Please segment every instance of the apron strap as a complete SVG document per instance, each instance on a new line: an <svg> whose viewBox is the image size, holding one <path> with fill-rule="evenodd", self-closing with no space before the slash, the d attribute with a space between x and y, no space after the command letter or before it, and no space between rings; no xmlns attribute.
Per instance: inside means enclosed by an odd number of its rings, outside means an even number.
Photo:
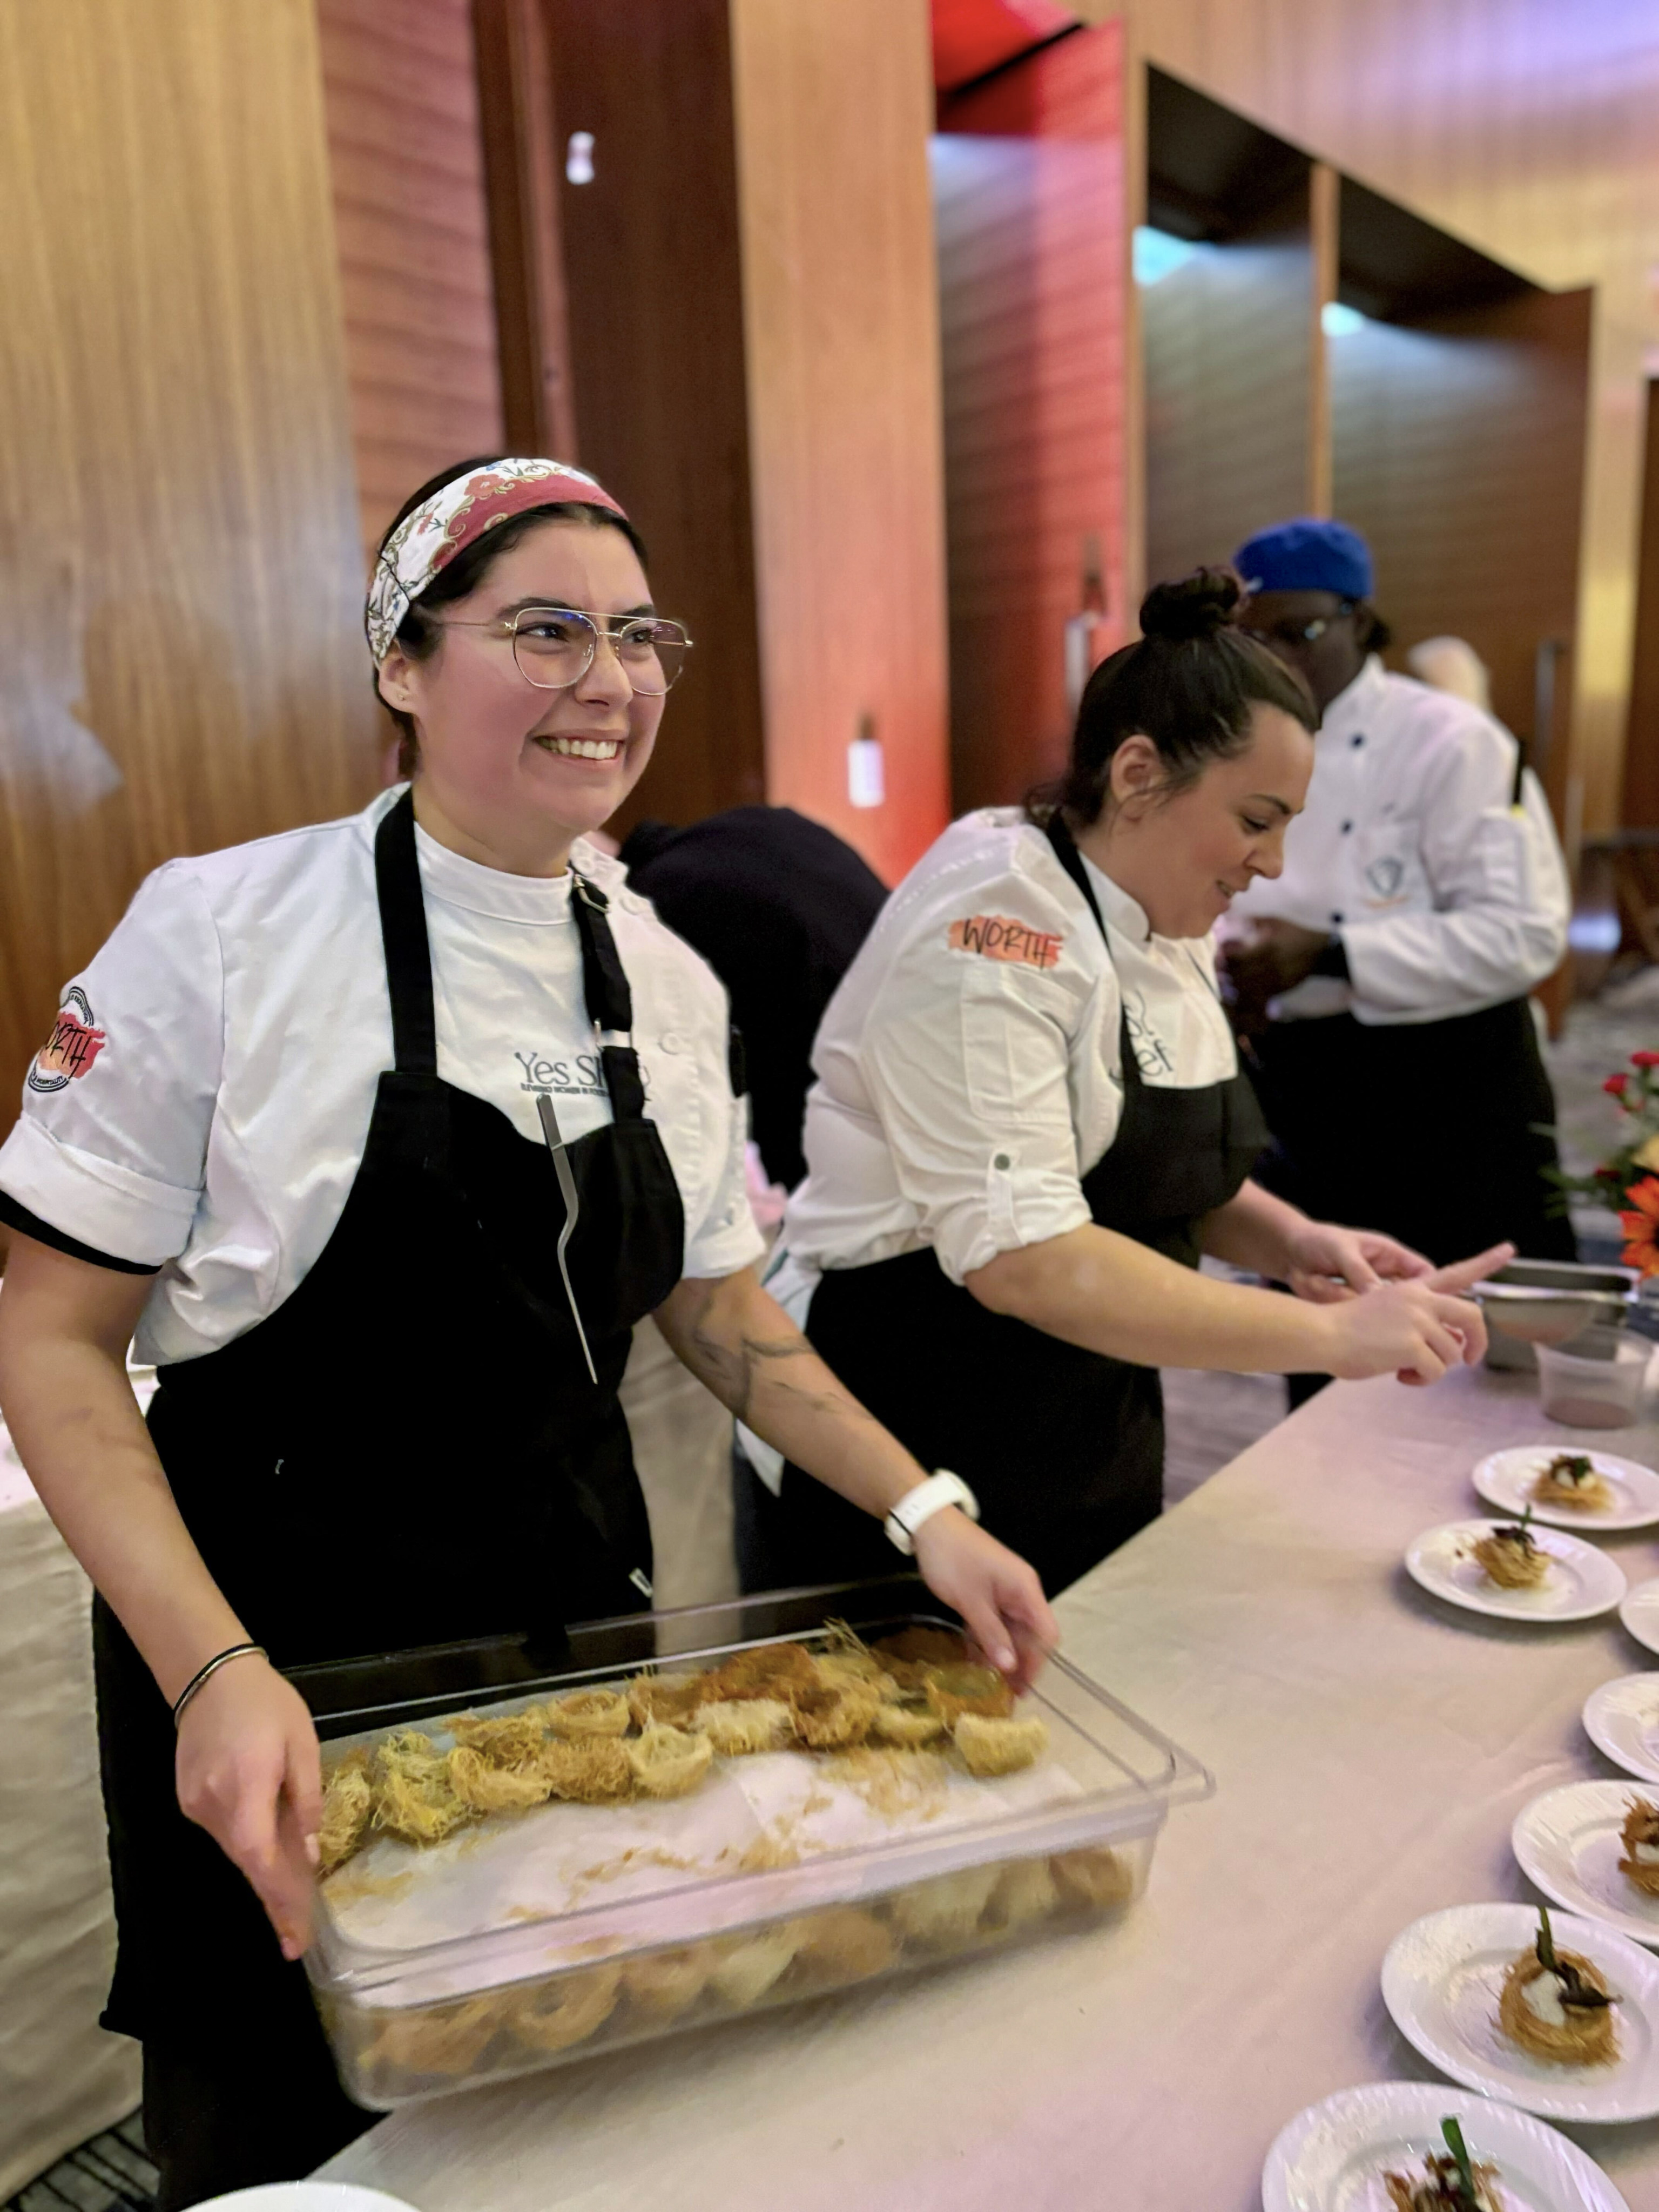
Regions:
<svg viewBox="0 0 1659 2212"><path fill-rule="evenodd" d="M1044 826L1045 834L1060 865L1081 892L1105 941L1107 934L1102 912L1075 841L1058 807Z"/></svg>
<svg viewBox="0 0 1659 2212"><path fill-rule="evenodd" d="M412 793L407 790L381 820L375 839L376 884L391 1006L395 1066L399 1073L435 1076L437 1067L431 960L416 844Z"/></svg>
<svg viewBox="0 0 1659 2212"><path fill-rule="evenodd" d="M608 921L609 900L601 888L573 869L572 912L577 925L581 952L584 994L587 1014L600 1035L600 1059L615 1121L641 1119L644 1114L645 1095L637 1055L631 1041L633 1015L631 990Z"/></svg>

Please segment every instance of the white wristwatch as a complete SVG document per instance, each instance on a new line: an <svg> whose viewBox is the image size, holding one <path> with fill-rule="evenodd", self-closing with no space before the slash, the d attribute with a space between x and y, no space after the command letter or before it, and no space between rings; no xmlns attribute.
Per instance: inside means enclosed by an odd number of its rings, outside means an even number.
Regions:
<svg viewBox="0 0 1659 2212"><path fill-rule="evenodd" d="M908 1556L914 1554L915 1534L933 1514L950 1506L959 1506L975 1522L980 1519L980 1507L971 1490L956 1474L940 1470L905 1494L888 1515L884 1524L885 1534L899 1552Z"/></svg>

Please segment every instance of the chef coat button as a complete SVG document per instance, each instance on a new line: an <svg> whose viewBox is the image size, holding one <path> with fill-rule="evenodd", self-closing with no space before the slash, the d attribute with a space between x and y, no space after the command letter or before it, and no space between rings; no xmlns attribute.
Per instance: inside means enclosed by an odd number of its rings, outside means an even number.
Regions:
<svg viewBox="0 0 1659 2212"><path fill-rule="evenodd" d="M1352 739L1352 746L1357 749L1364 745L1364 735L1360 733L1356 733Z"/></svg>
<svg viewBox="0 0 1659 2212"><path fill-rule="evenodd" d="M1332 926L1340 926L1343 923L1344 916L1341 912L1337 911L1331 914L1329 918Z"/></svg>
<svg viewBox="0 0 1659 2212"><path fill-rule="evenodd" d="M1351 834L1353 825L1352 820L1345 820L1340 826L1342 835Z"/></svg>
<svg viewBox="0 0 1659 2212"><path fill-rule="evenodd" d="M993 1165L998 1171L1007 1171L1012 1164L1010 1156L1005 1152L999 1152L994 1158Z"/></svg>
<svg viewBox="0 0 1659 2212"><path fill-rule="evenodd" d="M684 1049L684 1040L678 1032L671 1031L664 1034L660 1040L661 1049L669 1054L678 1054Z"/></svg>

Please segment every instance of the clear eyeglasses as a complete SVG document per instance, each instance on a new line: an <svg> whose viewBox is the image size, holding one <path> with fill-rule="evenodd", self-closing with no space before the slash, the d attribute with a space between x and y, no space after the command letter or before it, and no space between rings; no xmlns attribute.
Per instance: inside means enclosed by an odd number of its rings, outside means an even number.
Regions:
<svg viewBox="0 0 1659 2212"><path fill-rule="evenodd" d="M1245 635L1270 647L1279 643L1292 647L1300 643L1313 644L1327 634L1335 623L1353 614L1357 603L1345 599L1340 602L1336 616L1316 617L1301 623L1288 619L1267 628L1255 626L1243 620L1238 625Z"/></svg>
<svg viewBox="0 0 1659 2212"><path fill-rule="evenodd" d="M683 671L693 641L681 623L655 616L618 617L567 608L532 607L488 622L448 621L436 626L478 628L510 639L516 665L527 682L539 689L567 690L580 681L595 662L601 638L608 644L636 696L659 696L667 693Z"/></svg>

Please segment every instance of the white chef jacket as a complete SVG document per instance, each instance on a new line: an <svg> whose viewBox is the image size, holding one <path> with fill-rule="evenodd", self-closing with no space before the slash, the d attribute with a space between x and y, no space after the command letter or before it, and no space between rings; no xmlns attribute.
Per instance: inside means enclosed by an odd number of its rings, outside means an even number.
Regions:
<svg viewBox="0 0 1659 2212"><path fill-rule="evenodd" d="M1044 835L1013 808L972 813L949 828L894 893L828 1007L816 1042L804 1139L809 1174L789 1200L782 1239L793 1262L810 1272L859 1266L932 1245L947 1277L957 1283L1002 1251L1049 1239L1090 1220L1080 1179L1109 1149L1121 1117L1123 1016L1143 1083L1153 1089L1210 1086L1237 1073L1234 1043L1217 991L1211 944L1155 936L1139 904L1085 859L1108 932L1105 938Z"/></svg>
<svg viewBox="0 0 1659 2212"><path fill-rule="evenodd" d="M1542 787L1528 771L1519 807L1511 805L1516 741L1491 716L1468 702L1387 671L1376 656L1325 710L1305 811L1287 827L1282 876L1258 879L1235 901L1221 928L1224 936L1253 915L1276 916L1340 937L1350 979L1313 976L1272 1004L1274 1018L1311 1018L1350 1009L1363 1024L1411 1024L1467 1014L1522 996L1553 970L1565 953L1571 899L1564 861Z"/></svg>
<svg viewBox="0 0 1659 2212"><path fill-rule="evenodd" d="M156 1364L198 1357L234 1340L275 1311L311 1270L339 1218L362 1158L380 1073L393 1063L391 1014L375 889L374 836L396 789L356 816L163 866L146 879L111 939L65 991L58 1029L25 1079L22 1116L0 1150L0 1193L62 1236L118 1262L160 1268L137 1333L137 1357ZM439 1076L501 1109L524 1136L543 1142L536 1098L547 1091L568 1139L608 1122L611 1115L582 1000L580 943L569 906L571 879L519 878L471 862L416 829L432 959ZM661 924L616 861L579 840L572 860L611 895L611 927L630 984L647 1114L656 1121L683 1197L687 1274L719 1276L755 1261L764 1249L746 1201L744 1109L729 1089L726 994L699 956Z"/></svg>

